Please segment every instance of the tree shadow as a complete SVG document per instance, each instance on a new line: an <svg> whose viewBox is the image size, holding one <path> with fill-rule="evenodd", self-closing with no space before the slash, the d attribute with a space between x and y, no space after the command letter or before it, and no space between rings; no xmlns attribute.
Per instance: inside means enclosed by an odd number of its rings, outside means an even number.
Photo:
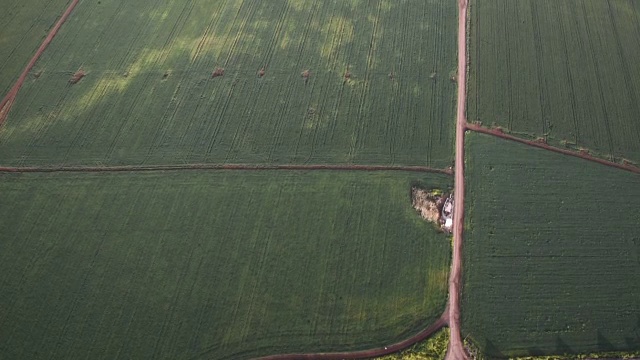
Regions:
<svg viewBox="0 0 640 360"><path fill-rule="evenodd" d="M555 352L558 354L564 354L568 355L569 354L573 354L574 352L570 346L566 343L565 344L564 340L559 336L556 337L556 341Z"/></svg>
<svg viewBox="0 0 640 360"><path fill-rule="evenodd" d="M615 346L604 336L600 330L598 330L597 333L597 346L599 351L612 351L617 350Z"/></svg>
<svg viewBox="0 0 640 360"><path fill-rule="evenodd" d="M630 337L625 337L625 342L628 348L632 349L640 347L640 315L635 315L637 316L637 320L636 325L632 332L633 335Z"/></svg>
<svg viewBox="0 0 640 360"><path fill-rule="evenodd" d="M528 355L533 356L541 356L545 355L545 353L541 348L537 347L531 347L527 349L528 353Z"/></svg>
<svg viewBox="0 0 640 360"><path fill-rule="evenodd" d="M493 342L488 339L485 339L483 352L486 357L492 359L503 359L507 358L501 351Z"/></svg>

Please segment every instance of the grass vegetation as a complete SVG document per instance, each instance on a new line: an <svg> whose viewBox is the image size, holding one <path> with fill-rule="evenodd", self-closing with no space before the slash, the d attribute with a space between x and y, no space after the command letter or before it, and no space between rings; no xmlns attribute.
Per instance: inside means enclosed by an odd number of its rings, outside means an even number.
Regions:
<svg viewBox="0 0 640 360"><path fill-rule="evenodd" d="M277 353L358 350L381 346L407 338L432 323L444 311L451 251L448 238L422 219L411 206L410 187L415 181L444 189L451 188L451 177L398 172L196 171L142 173L100 173L0 174L0 231L3 239L0 243L0 359L91 358L241 359Z"/></svg>
<svg viewBox="0 0 640 360"><path fill-rule="evenodd" d="M450 332L448 327L445 327L434 334L427 339L414 345L409 348L398 353L376 358L376 360L444 360L445 358L448 345Z"/></svg>
<svg viewBox="0 0 640 360"><path fill-rule="evenodd" d="M640 227L640 178L635 174L617 170L591 162L471 132L467 137L467 217L464 256L465 271L462 304L462 330L490 358L636 350L640 347Z"/></svg>
<svg viewBox="0 0 640 360"><path fill-rule="evenodd" d="M5 96L18 78L27 64L59 17L63 13L70 2L69 0L52 0L44 2L37 0L8 0L3 2L0 14L0 100ZM35 79L40 74L32 74L31 80Z"/></svg>
<svg viewBox="0 0 640 360"><path fill-rule="evenodd" d="M469 112L469 121L478 120L489 126L500 126L513 133L532 138L544 137L553 145L588 149L597 155L619 161L625 159L640 164L640 82L640 69L636 64L640 54L640 2L631 0L478 0L471 2Z"/></svg>
<svg viewBox="0 0 640 360"><path fill-rule="evenodd" d="M448 79L456 64L456 5L454 1L438 2L418 0L328 1L300 0L249 0L131 1L81 2L36 66L42 77L25 85L0 133L0 163L10 165L75 164L116 164L217 163L345 163L450 166L453 158L453 119L456 85ZM87 74L74 85L69 82L79 70Z"/></svg>

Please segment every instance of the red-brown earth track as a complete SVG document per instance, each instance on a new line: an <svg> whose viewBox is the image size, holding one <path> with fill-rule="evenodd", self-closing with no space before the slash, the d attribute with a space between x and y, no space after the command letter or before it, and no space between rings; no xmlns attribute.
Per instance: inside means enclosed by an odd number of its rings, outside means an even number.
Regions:
<svg viewBox="0 0 640 360"><path fill-rule="evenodd" d="M56 35L61 27L79 2L79 0L73 0L61 17L51 30L30 61L16 82L0 103L0 126L4 123L19 91L26 79L29 73L42 54Z"/></svg>
<svg viewBox="0 0 640 360"><path fill-rule="evenodd" d="M578 152L566 149L564 149L552 146L545 143L533 140L528 140L504 133L501 129L490 129L474 124L468 123L466 125L466 129L472 131L494 136L504 139L517 142L531 146L570 156L576 157L601 164L607 166L636 173L640 173L640 168L632 165L622 164L596 157L584 152Z"/></svg>
<svg viewBox="0 0 640 360"><path fill-rule="evenodd" d="M448 175L453 175L452 169L442 169L418 166L395 166L373 165L341 165L319 164L298 165L294 164L272 165L230 164L181 164L179 165L134 165L112 166L64 166L42 167L0 167L0 172L11 173L40 173L63 172L116 172L139 171L160 171L183 170L251 170L255 171L274 170L292 170L296 171L319 170L348 171L396 171L419 172L438 173Z"/></svg>
<svg viewBox="0 0 640 360"><path fill-rule="evenodd" d="M349 352L321 353L307 354L289 354L275 355L257 358L256 360L321 360L356 359L378 357L397 352L410 346L426 339L447 324L447 310L436 322L435 322L427 328L409 339L390 345L383 347L368 350Z"/></svg>
<svg viewBox="0 0 640 360"><path fill-rule="evenodd" d="M467 0L459 0L458 25L458 74L457 79L458 87L456 125L456 139L454 201L455 205L453 219L453 253L449 284L449 314L450 340L446 360L463 360L468 359L461 336L460 325L460 307L459 303L462 277L462 258L464 211L464 137L466 126L466 106L467 60Z"/></svg>

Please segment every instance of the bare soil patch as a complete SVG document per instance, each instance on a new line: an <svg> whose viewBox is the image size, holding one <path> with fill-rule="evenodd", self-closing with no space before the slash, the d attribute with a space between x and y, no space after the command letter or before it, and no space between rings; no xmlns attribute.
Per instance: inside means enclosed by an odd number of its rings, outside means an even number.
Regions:
<svg viewBox="0 0 640 360"><path fill-rule="evenodd" d="M70 84L77 84L82 78L86 76L86 72L82 70L79 70L75 72L69 81Z"/></svg>
<svg viewBox="0 0 640 360"><path fill-rule="evenodd" d="M217 67L212 74L212 78L214 78L224 76L224 69L220 67Z"/></svg>

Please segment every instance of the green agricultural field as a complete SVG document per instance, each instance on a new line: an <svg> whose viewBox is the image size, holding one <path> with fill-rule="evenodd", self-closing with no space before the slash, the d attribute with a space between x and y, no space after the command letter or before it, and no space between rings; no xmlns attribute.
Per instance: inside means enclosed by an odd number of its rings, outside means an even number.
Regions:
<svg viewBox="0 0 640 360"><path fill-rule="evenodd" d="M469 121L479 120L486 126L496 125L526 137L547 137L549 142L555 145L588 149L600 156L620 161L624 158L640 164L640 69L637 65L640 54L640 2L631 0L473 0L471 4L469 110Z"/></svg>
<svg viewBox="0 0 640 360"><path fill-rule="evenodd" d="M2 3L0 14L0 101L13 85L52 27L69 4L71 0L50 0L46 1L36 0L7 0Z"/></svg>
<svg viewBox="0 0 640 360"><path fill-rule="evenodd" d="M136 1L82 1L34 69L43 73L36 81L26 83L0 133L0 163L14 165L89 164L250 163L349 163L450 166L453 159L453 127L456 84L450 80L456 65L456 5L454 1L395 0L269 0L242 0ZM68 84L73 74L80 69L87 74L77 85ZM224 76L211 77L216 68L224 69Z"/></svg>
<svg viewBox="0 0 640 360"><path fill-rule="evenodd" d="M120 358L125 359L240 359L276 353L350 350L377 347L409 337L435 321L445 309L451 250L448 237L420 218L410 204L410 185L416 182L445 189L451 187L451 177L398 172L192 171L188 172L0 174L0 325L0 359Z"/></svg>
<svg viewBox="0 0 640 360"><path fill-rule="evenodd" d="M465 268L462 307L462 328L465 334L492 358L512 356L634 350L640 348L640 210L640 179L638 175L578 159L475 133L467 135L467 183L468 188L464 259Z"/></svg>
<svg viewBox="0 0 640 360"><path fill-rule="evenodd" d="M425 340L417 343L406 349L396 353L385 356L374 358L371 360L445 360L449 339L450 331L448 327L444 327Z"/></svg>

